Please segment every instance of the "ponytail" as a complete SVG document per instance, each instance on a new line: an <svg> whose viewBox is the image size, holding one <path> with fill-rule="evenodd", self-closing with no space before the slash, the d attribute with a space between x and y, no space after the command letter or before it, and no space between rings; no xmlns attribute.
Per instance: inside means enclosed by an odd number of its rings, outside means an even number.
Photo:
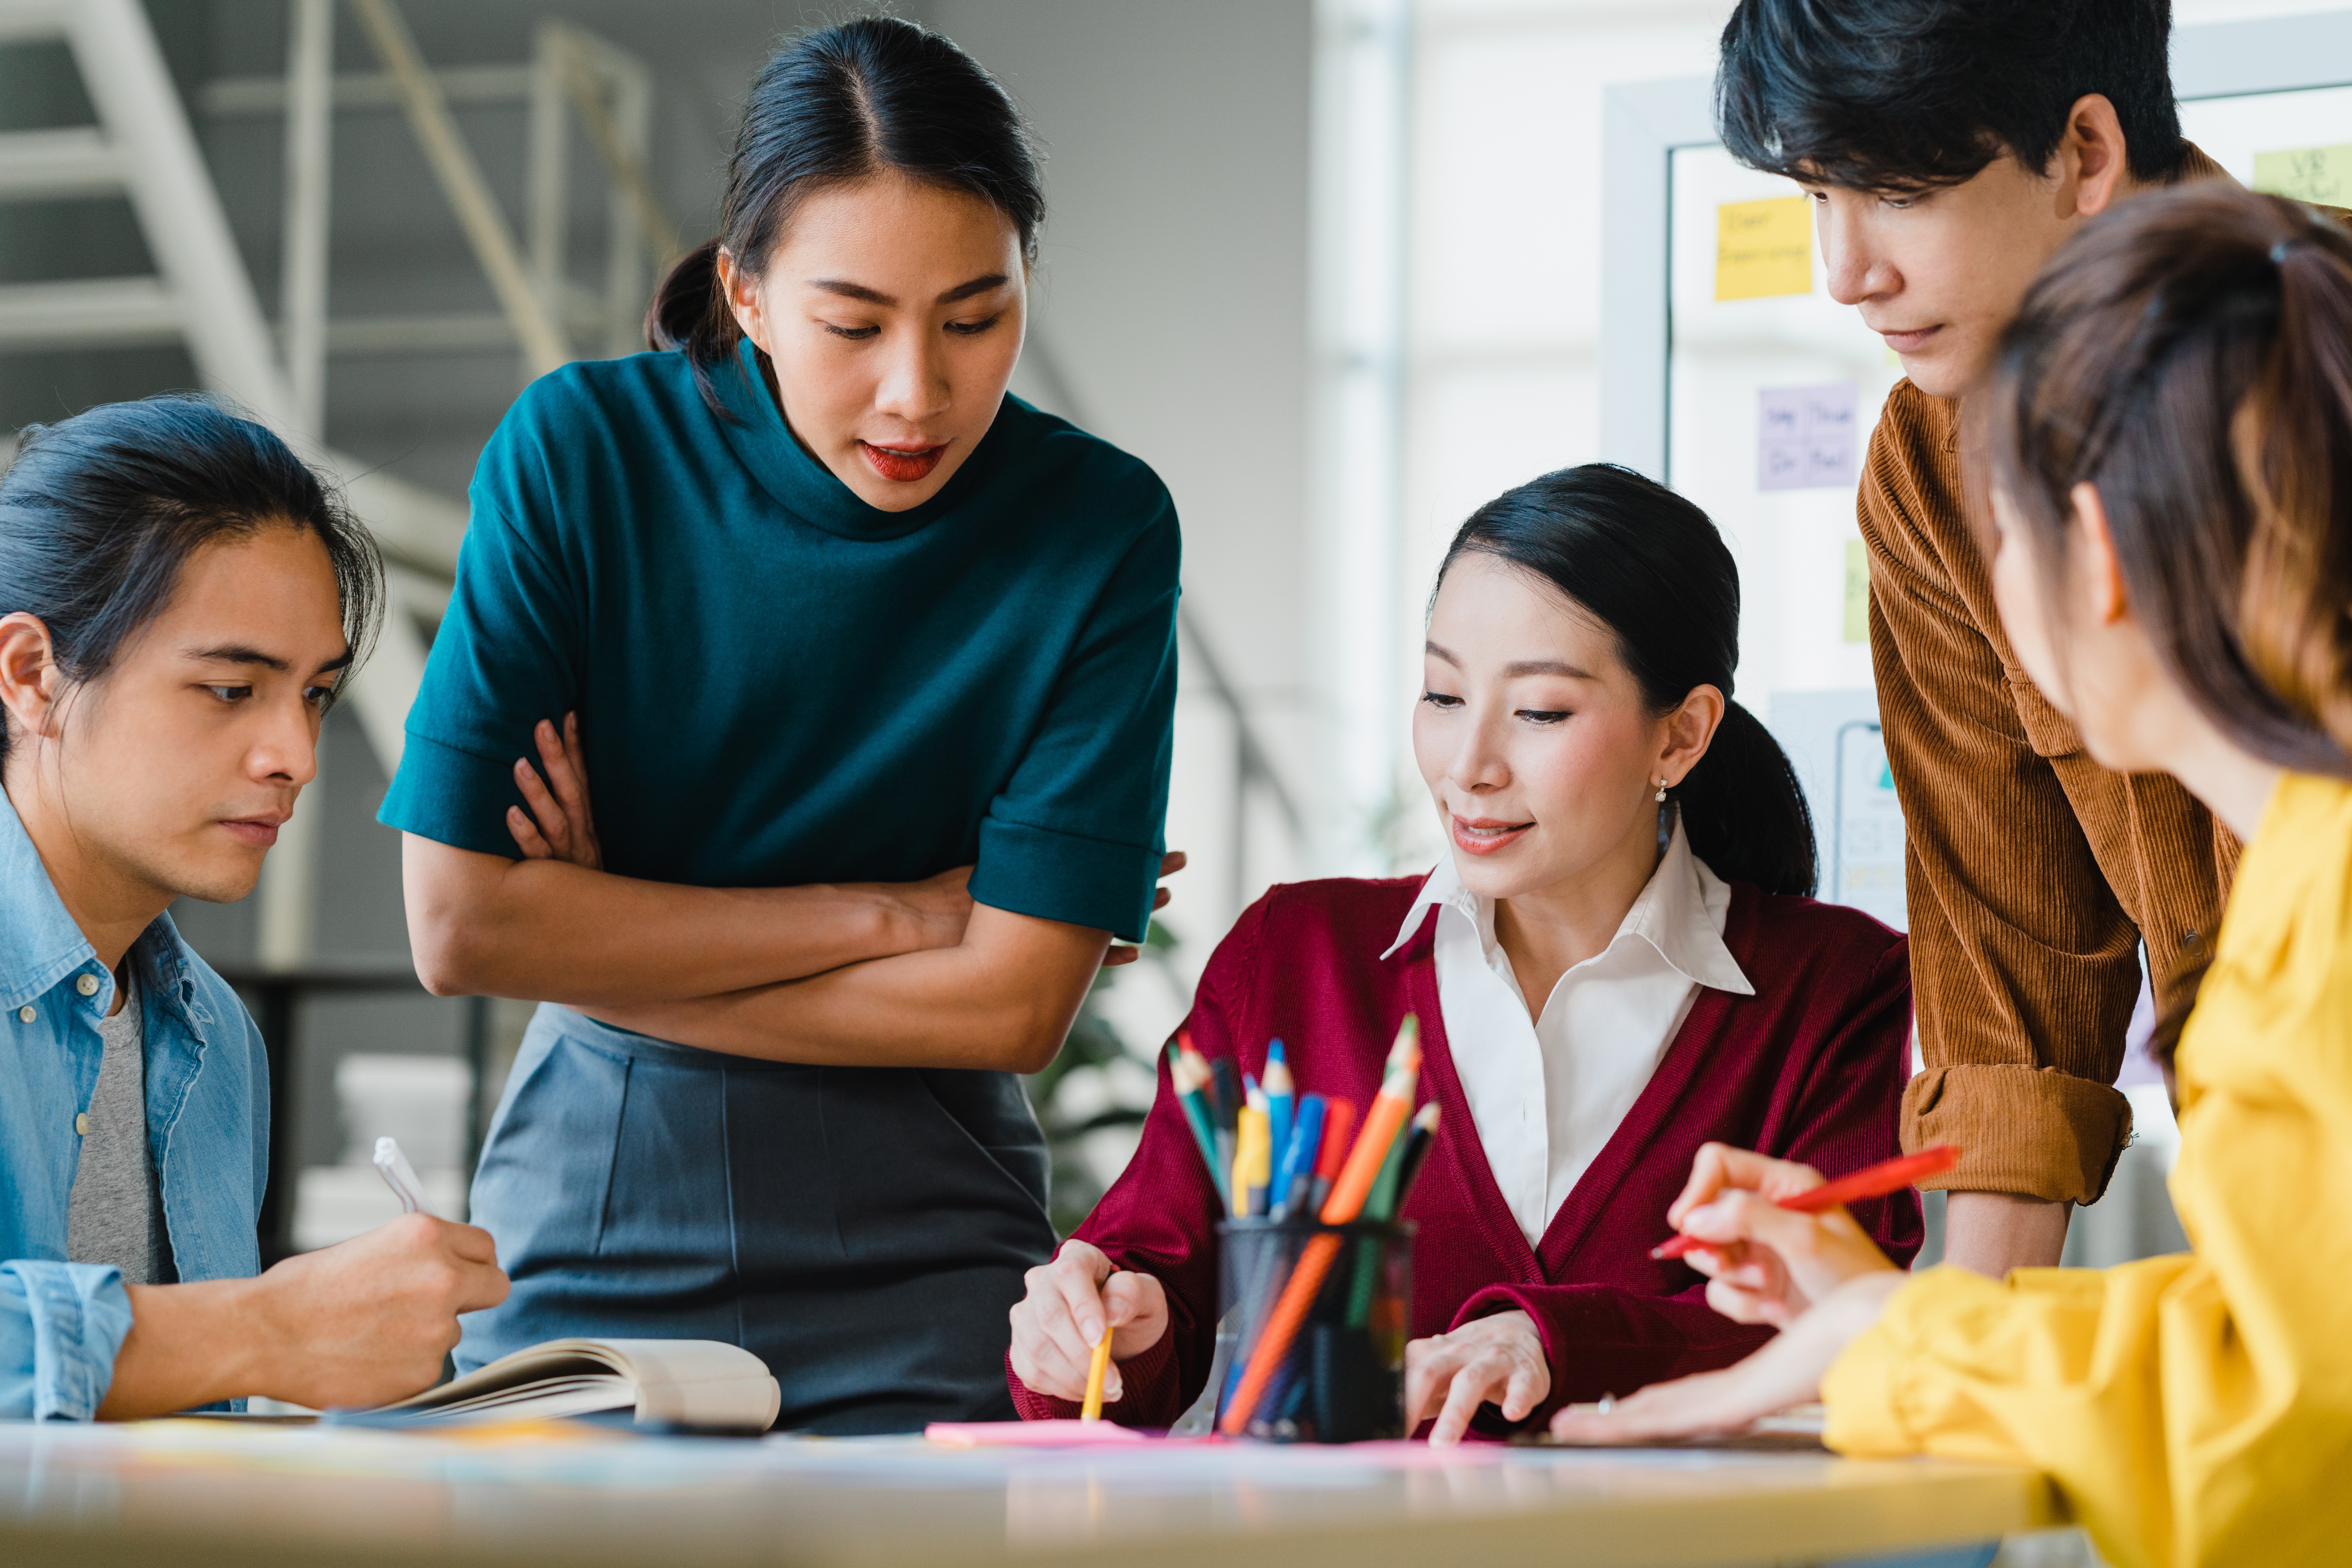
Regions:
<svg viewBox="0 0 2352 1568"><path fill-rule="evenodd" d="M723 299L716 267L720 242L713 238L679 258L659 285L648 308L644 328L647 348L656 352L684 352L699 368L723 362L740 332Z"/></svg>
<svg viewBox="0 0 2352 1568"><path fill-rule="evenodd" d="M1727 700L1725 712L1706 752L1674 792L1692 851L1723 879L1749 881L1767 891L1811 896L1817 887L1816 843L1812 819L1793 766L1769 731L1741 704Z"/></svg>
<svg viewBox="0 0 2352 1568"><path fill-rule="evenodd" d="M719 286L717 263L721 249L741 268L756 276L798 204L820 188L889 173L985 200L1016 226L1024 257L1033 258L1045 206L1038 157L1018 110L1000 84L952 42L909 20L871 16L813 31L788 43L766 63L751 91L729 164L719 236L677 262L657 291L645 321L648 347L687 354L707 405L730 419L710 376L733 353L741 333Z"/></svg>
<svg viewBox="0 0 2352 1568"><path fill-rule="evenodd" d="M1693 502L1627 468L1594 463L1549 474L1512 489L1479 509L1454 536L1437 577L1467 552L1490 554L1542 579L1613 633L1621 658L1654 710L1670 711L1702 684L1720 689L1727 706L1706 752L1673 792L1693 853L1725 880L1748 880L1767 892L1811 897L1818 884L1813 825L1794 770L1776 742L1753 715L1733 700L1740 599L1737 567L1712 521Z"/></svg>

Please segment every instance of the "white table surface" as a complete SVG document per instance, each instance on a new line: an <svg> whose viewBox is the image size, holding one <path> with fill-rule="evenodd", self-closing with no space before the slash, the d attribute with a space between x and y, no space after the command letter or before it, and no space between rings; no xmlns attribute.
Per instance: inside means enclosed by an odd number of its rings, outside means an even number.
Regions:
<svg viewBox="0 0 2352 1568"><path fill-rule="evenodd" d="M1811 1452L1468 1447L1444 1453L1402 1444L1326 1448L1211 1444L1043 1451L940 1449L919 1439L652 1439L604 1433L508 1438L184 1420L116 1426L0 1426L0 1563L170 1564L384 1563L943 1564L960 1563L1199 1564L1216 1568L1549 1563L1660 1568L1819 1562L1916 1551L2046 1526L2057 1519L2048 1482L2029 1470L1930 1460L1858 1461Z"/></svg>

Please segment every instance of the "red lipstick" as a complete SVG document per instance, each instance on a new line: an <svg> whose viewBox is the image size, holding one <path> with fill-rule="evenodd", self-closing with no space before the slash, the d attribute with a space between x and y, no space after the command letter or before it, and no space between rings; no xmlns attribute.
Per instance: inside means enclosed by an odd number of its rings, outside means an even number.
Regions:
<svg viewBox="0 0 2352 1568"><path fill-rule="evenodd" d="M946 444L929 447L884 447L860 440L857 446L869 465L883 479L896 482L915 482L926 478L935 469L948 449Z"/></svg>

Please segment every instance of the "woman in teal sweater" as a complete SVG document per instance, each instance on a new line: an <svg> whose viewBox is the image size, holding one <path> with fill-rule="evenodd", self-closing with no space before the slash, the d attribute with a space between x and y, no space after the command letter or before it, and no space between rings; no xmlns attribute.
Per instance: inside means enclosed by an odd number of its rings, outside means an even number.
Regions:
<svg viewBox="0 0 2352 1568"><path fill-rule="evenodd" d="M772 58L754 88L732 162L721 237L672 274L648 327L668 352L566 367L527 390L483 452L457 580L381 817L404 832L408 917L418 969L431 989L541 999L486 1146L472 1200L514 1282L509 1301L470 1321L461 1367L546 1338L584 1332L719 1338L761 1354L785 1391L781 1426L841 1433L908 1429L932 1419L1010 1415L1001 1363L1024 1270L1050 1253L1044 1143L1014 1076L1051 1060L1113 938L1141 938L1160 874L1175 670L1178 527L1165 489L1142 463L1009 396L1042 198L1027 137L1003 90L953 45L908 22L869 18L806 35Z"/></svg>

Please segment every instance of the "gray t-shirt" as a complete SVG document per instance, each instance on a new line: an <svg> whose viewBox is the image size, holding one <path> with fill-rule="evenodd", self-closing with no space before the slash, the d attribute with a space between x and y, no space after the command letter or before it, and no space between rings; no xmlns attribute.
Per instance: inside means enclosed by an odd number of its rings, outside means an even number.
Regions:
<svg viewBox="0 0 2352 1568"><path fill-rule="evenodd" d="M68 1256L70 1262L114 1264L127 1284L171 1283L176 1278L147 1134L140 994L125 965L122 1004L114 1015L99 1021L103 1047L100 1070L89 1107L68 1207Z"/></svg>

